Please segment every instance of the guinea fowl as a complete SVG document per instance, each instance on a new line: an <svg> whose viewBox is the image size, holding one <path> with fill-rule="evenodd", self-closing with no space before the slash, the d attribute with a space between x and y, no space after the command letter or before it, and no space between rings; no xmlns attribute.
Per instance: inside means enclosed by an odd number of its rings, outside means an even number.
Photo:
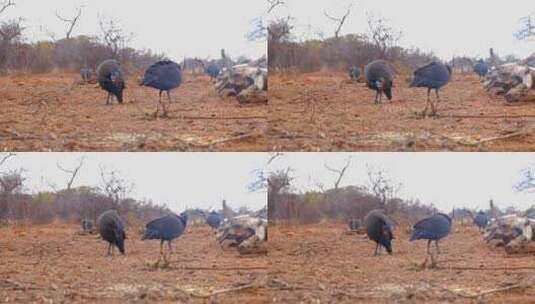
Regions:
<svg viewBox="0 0 535 304"><path fill-rule="evenodd" d="M154 88L159 90L159 97L158 106L155 114L156 118L162 105L164 116L167 116L167 109L164 103L162 103L162 94L164 91L167 93L169 104L172 104L170 93L170 91L179 87L182 82L182 70L180 65L175 62L168 60L163 60L157 62L148 68L145 72L143 80L141 81L140 85Z"/></svg>
<svg viewBox="0 0 535 304"><path fill-rule="evenodd" d="M97 221L99 228L99 232L102 238L109 243L108 250L108 255L113 255L113 251L114 247L118 248L121 254L125 255L125 246L124 242L126 238L125 230L124 225L117 212L117 211L112 209L104 212L99 216Z"/></svg>
<svg viewBox="0 0 535 304"><path fill-rule="evenodd" d="M451 228L452 222L451 218L447 215L442 213L438 213L428 217L421 220L414 225L414 230L410 240L411 241L423 239L428 240L427 246L426 257L424 263L422 264L422 268L426 267L429 255L431 258L431 267L436 267L436 261L431 251L430 246L432 241L435 241L436 248L437 254L437 258L440 253L440 249L438 243L442 238L446 237L449 233Z"/></svg>
<svg viewBox="0 0 535 304"><path fill-rule="evenodd" d="M173 214L167 215L153 220L146 225L146 230L141 240L160 240L160 255L158 260L155 265L157 267L163 257L165 265L169 264L163 248L164 242L167 241L169 249L169 256L172 252L171 242L182 235L186 228L188 216L186 212L184 212L179 215Z"/></svg>
<svg viewBox="0 0 535 304"><path fill-rule="evenodd" d="M376 247L374 255L378 255L378 251L381 246L385 248L389 254L392 254L392 246L391 241L394 237L393 236L393 224L391 220L385 215L383 210L371 210L366 216L364 220L364 226L366 229L367 234L370 239L376 242Z"/></svg>
<svg viewBox="0 0 535 304"><path fill-rule="evenodd" d="M410 86L412 88L427 88L427 101L426 106L422 114L425 118L429 105L431 106L432 115L436 115L436 109L435 105L431 100L430 96L431 90L435 89L437 100L440 101L439 90L450 82L452 72L451 67L440 62L435 61L429 64L418 69L414 73L414 78Z"/></svg>
<svg viewBox="0 0 535 304"><path fill-rule="evenodd" d="M489 67L487 63L486 64L483 60L479 60L474 66L474 71L479 77L481 81L481 78L486 76L487 75L489 71Z"/></svg>
<svg viewBox="0 0 535 304"><path fill-rule="evenodd" d="M393 72L388 66L387 62L383 60L377 60L370 63L366 66L364 70L364 74L366 79L367 87L371 89L376 91L375 104L381 102L383 93L390 101L392 98L393 76Z"/></svg>
<svg viewBox="0 0 535 304"><path fill-rule="evenodd" d="M116 97L119 103L123 103L123 91L125 87L124 73L119 62L112 59L103 61L98 67L97 70L97 80L99 84L102 89L108 92L106 104L109 105L114 96Z"/></svg>

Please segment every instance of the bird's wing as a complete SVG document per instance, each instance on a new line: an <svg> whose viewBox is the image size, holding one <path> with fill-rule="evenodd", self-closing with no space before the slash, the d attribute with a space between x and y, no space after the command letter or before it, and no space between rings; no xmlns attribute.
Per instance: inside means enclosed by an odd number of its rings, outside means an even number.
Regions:
<svg viewBox="0 0 535 304"><path fill-rule="evenodd" d="M432 70L432 67L436 65L436 62L433 62L425 66L421 67L414 71L414 75L417 76L421 77L425 77L431 74Z"/></svg>

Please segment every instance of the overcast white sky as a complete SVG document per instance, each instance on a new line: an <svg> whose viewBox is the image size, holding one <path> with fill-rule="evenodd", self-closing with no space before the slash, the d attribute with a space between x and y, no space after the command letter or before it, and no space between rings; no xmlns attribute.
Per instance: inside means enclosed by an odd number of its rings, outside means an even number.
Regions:
<svg viewBox="0 0 535 304"><path fill-rule="evenodd" d="M492 1L486 0L455 0L445 1L411 0L400 1L396 0L341 0L321 1L299 0L286 0L285 5L277 8L274 12L274 16L291 16L295 18L296 30L300 38L317 38L317 31L325 33L329 36L333 35L336 24L325 17L324 10L334 16L342 16L350 3L354 3L352 12L345 25L341 34L367 32L366 11L387 18L394 27L403 31L402 46L415 46L425 51L432 51L438 56L444 59L450 59L453 55L488 56L491 46L501 55L513 53L523 57L535 51L535 41L527 42L519 42L514 39L513 34L519 27L519 19L529 14L535 13L535 1L531 0Z"/></svg>
<svg viewBox="0 0 535 304"><path fill-rule="evenodd" d="M265 13L266 5L264 1L238 0L227 1L205 0L183 0L179 1L165 0L140 1L122 0L49 0L45 1L31 0L16 0L17 6L8 10L6 14L8 18L23 17L26 28L25 34L31 40L48 39L47 31L55 33L58 38L64 37L65 25L54 16L57 9L63 17L73 17L76 7L83 3L85 7L78 26L73 34L95 35L101 32L98 25L99 15L118 19L125 30L135 34L132 46L143 49L150 49L156 52L164 52L171 58L179 60L186 56L219 58L221 48L225 48L233 58L244 54L255 59L267 53L266 42L251 43L247 41L246 35L251 29L251 20Z"/></svg>
<svg viewBox="0 0 535 304"><path fill-rule="evenodd" d="M222 199L226 199L230 206L234 208L246 206L253 210L258 210L267 204L266 193L250 193L247 189L247 185L255 178L251 171L263 167L267 159L266 154L257 153L103 153L18 153L16 158L12 158L1 168L0 172L15 168L23 168L27 171L23 174L27 177L26 188L32 192L45 189L50 190L50 183L56 184L59 189L65 188L68 176L57 168L56 163L60 162L62 166L67 168L74 167L83 154L86 158L78 178L73 186L87 185L94 186L102 185L98 166L101 164L108 168L117 170L123 178L135 183L133 197L140 199L151 199L156 203L165 203L174 211L179 212L186 207L220 208Z"/></svg>
<svg viewBox="0 0 535 304"><path fill-rule="evenodd" d="M315 183L319 182L332 189L335 176L323 166L326 162L331 167L342 167L348 156L352 156L352 164L342 182L340 186L355 185L366 185L368 180L366 164L387 170L392 179L403 184L400 194L402 198L418 198L423 203L432 203L441 210L449 212L454 207L488 208L488 201L492 198L499 207L515 206L524 209L530 207L535 201L535 193L519 193L514 191L513 187L521 178L521 170L527 167L532 167L535 163L535 154L525 153L287 153L282 157L276 159L269 170L274 170L290 166L296 179L293 183L298 191L303 191L309 189L318 189Z"/></svg>

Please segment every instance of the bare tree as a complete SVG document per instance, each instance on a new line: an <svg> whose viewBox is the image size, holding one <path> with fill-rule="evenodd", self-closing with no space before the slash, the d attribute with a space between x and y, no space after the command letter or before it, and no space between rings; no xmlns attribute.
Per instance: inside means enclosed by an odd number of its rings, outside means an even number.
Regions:
<svg viewBox="0 0 535 304"><path fill-rule="evenodd" d="M367 16L367 21L371 38L374 42L380 53L381 58L386 59L387 51L398 43L402 36L402 32L396 30L388 24L387 20L380 17L376 17L368 13Z"/></svg>
<svg viewBox="0 0 535 304"><path fill-rule="evenodd" d="M81 6L76 8L76 11L73 17L70 18L62 17L57 10L55 14L58 19L63 22L66 23L67 28L66 31L66 39L70 39L73 31L79 20L82 14L82 10L83 6Z"/></svg>
<svg viewBox="0 0 535 304"><path fill-rule="evenodd" d="M24 182L26 178L22 175L23 169L14 170L4 173L0 177L0 190L3 195L9 195L21 190Z"/></svg>
<svg viewBox="0 0 535 304"><path fill-rule="evenodd" d="M352 4L347 7L345 14L341 17L335 17L329 14L325 11L324 13L327 18L333 21L337 24L335 29L334 36L336 38L338 38L341 30L351 12L352 6Z"/></svg>
<svg viewBox="0 0 535 304"><path fill-rule="evenodd" d="M334 182L334 189L338 191L339 185L345 174L347 170L351 163L351 157L348 157L343 167L339 169L337 168L330 167L329 165L325 164L324 165L325 168L330 171L336 174L336 178Z"/></svg>
<svg viewBox="0 0 535 304"><path fill-rule="evenodd" d="M22 33L24 29L21 24L23 20L19 19L15 19L17 20L12 20L0 23L0 39L2 44L9 44L21 37Z"/></svg>
<svg viewBox="0 0 535 304"><path fill-rule="evenodd" d="M286 2L284 2L280 0L268 0L269 7L267 12L268 14L272 12L276 7L284 4Z"/></svg>
<svg viewBox="0 0 535 304"><path fill-rule="evenodd" d="M16 156L16 154L14 153L5 153L0 154L0 166L1 166L9 159Z"/></svg>
<svg viewBox="0 0 535 304"><path fill-rule="evenodd" d="M276 195L281 193L281 191L289 189L294 178L291 176L292 168L285 168L287 169L278 170L274 172L270 173L268 180L269 193Z"/></svg>
<svg viewBox="0 0 535 304"><path fill-rule="evenodd" d="M527 16L520 19L521 24L521 28L513 35L519 40L527 40L532 38L535 37L535 18L531 16Z"/></svg>
<svg viewBox="0 0 535 304"><path fill-rule="evenodd" d="M389 199L395 196L395 194L399 191L401 187L400 183L397 184L387 177L387 173L381 169L375 169L368 165L367 164L369 191L379 199L381 204L381 207L384 208Z"/></svg>
<svg viewBox="0 0 535 304"><path fill-rule="evenodd" d="M112 200L115 207L117 207L121 200L125 198L129 194L130 194L134 187L133 183L130 182L120 177L117 171L111 170L106 169L102 164L100 167L100 172L102 185L102 189Z"/></svg>
<svg viewBox="0 0 535 304"><path fill-rule="evenodd" d="M58 162L57 165L58 169L68 174L70 174L70 177L67 183L67 190L70 190L74 181L77 176L79 172L79 171L83 165L85 158L83 157L81 157L77 166L72 169L68 169L64 167Z"/></svg>
<svg viewBox="0 0 535 304"><path fill-rule="evenodd" d="M294 24L291 24L292 18L290 17L286 17L284 18L280 18L271 22L268 28L268 41L272 44L277 43L281 43L287 41L291 39L291 33L294 28Z"/></svg>
<svg viewBox="0 0 535 304"><path fill-rule="evenodd" d="M121 51L126 48L133 38L133 33L128 33L123 30L120 26L118 20L110 18L101 17L99 21L99 25L102 33L102 40L110 50L113 58L118 59Z"/></svg>
<svg viewBox="0 0 535 304"><path fill-rule="evenodd" d="M10 7L14 7L16 4L14 0L5 0L0 2L0 14L1 14L5 11Z"/></svg>

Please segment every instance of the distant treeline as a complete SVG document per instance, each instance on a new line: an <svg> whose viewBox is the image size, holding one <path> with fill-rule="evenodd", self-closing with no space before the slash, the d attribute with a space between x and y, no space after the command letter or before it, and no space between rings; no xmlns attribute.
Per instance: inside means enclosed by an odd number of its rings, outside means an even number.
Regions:
<svg viewBox="0 0 535 304"><path fill-rule="evenodd" d="M418 201L409 201L398 198L391 198L384 200L368 192L365 188L357 186L349 186L336 189L331 189L324 191L310 191L303 193L293 193L270 188L268 194L268 210L270 223L282 223L305 224L319 223L323 221L346 221L351 218L363 219L370 210L377 209L384 209L395 221L413 223L424 216L437 211L432 205L426 205L422 204Z"/></svg>
<svg viewBox="0 0 535 304"><path fill-rule="evenodd" d="M45 224L57 221L78 223L85 217L95 220L104 211L112 208L116 208L129 224L137 225L139 223L143 223L162 215L171 212L167 207L144 201L140 201L130 198L117 199L104 193L98 188L81 186L76 188L62 190L54 192L42 192L35 194L30 194L14 189L9 191L4 187L0 187L0 224L20 224L24 223L41 224Z"/></svg>
<svg viewBox="0 0 535 304"><path fill-rule="evenodd" d="M433 54L421 52L417 49L408 49L393 45L394 41L377 41L365 35L351 34L323 39L300 41L295 41L292 32L293 28L290 19L279 19L270 24L268 29L268 43L269 65L270 69L281 70L293 70L301 72L311 72L326 69L339 70L354 66L362 66L376 59L386 59L392 62L401 64L414 68L428 62L434 58Z"/></svg>

